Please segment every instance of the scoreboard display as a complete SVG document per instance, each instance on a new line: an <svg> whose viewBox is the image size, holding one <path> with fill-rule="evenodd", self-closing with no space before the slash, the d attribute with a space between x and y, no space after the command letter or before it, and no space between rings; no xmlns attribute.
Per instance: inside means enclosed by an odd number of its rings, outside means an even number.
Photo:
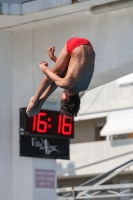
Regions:
<svg viewBox="0 0 133 200"><path fill-rule="evenodd" d="M21 108L20 111L20 133L26 135L37 135L60 138L74 138L74 122L73 118L69 118L65 116L59 115L61 114L57 111L46 110L42 110L35 116L29 118L26 113L26 108Z"/></svg>
<svg viewBox="0 0 133 200"><path fill-rule="evenodd" d="M65 116L59 115L61 114L57 111L45 110L41 110L37 115L29 118L26 113L26 108L20 108L19 112L20 112L19 128L20 142L20 156L29 157L47 158L52 159L69 159L69 153L70 139L75 137L74 136L74 122L73 118L69 118Z"/></svg>

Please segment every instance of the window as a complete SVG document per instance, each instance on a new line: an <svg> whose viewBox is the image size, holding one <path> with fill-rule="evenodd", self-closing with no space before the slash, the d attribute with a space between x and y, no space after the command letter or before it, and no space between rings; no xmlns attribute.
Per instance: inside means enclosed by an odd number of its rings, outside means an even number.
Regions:
<svg viewBox="0 0 133 200"><path fill-rule="evenodd" d="M117 135L113 135L113 140L119 140L126 139L133 138L133 133L128 133L130 134L125 134Z"/></svg>
<svg viewBox="0 0 133 200"><path fill-rule="evenodd" d="M97 141L101 141L106 140L106 136L100 136L100 132L104 125L97 125L95 128L95 140Z"/></svg>

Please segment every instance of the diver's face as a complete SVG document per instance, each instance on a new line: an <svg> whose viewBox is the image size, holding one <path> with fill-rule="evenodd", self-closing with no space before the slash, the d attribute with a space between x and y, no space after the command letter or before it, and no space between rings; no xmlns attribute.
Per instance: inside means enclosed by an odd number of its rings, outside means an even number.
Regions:
<svg viewBox="0 0 133 200"><path fill-rule="evenodd" d="M68 96L65 90L64 90L62 94L62 98L63 100L67 100L68 98Z"/></svg>

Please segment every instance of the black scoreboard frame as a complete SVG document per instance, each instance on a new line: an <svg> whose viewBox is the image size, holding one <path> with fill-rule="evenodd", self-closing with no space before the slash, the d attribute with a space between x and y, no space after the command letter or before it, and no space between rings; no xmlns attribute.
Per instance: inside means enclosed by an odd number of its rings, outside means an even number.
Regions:
<svg viewBox="0 0 133 200"><path fill-rule="evenodd" d="M57 111L46 110L42 110L38 113L43 113L38 115L39 117L41 116L42 129L45 131L44 126L46 122L44 121L43 123L43 120L44 120L49 119L50 123L53 120L55 120L53 124L54 130L53 128L54 131L56 126L60 132L60 134L56 133L58 132L56 130L52 135L48 128L48 132L42 133L38 132L28 131L30 130L26 124L27 123L34 125L33 124L33 117L29 118L28 117L26 113L26 108L20 108L19 113L19 128L20 146L20 150L19 155L23 157L45 158L54 159L64 159L69 160L70 158L70 149L69 151L70 143L70 138L74 138L74 120L72 119L67 119L66 117L62 118L59 116L61 116L59 112ZM59 117L59 119L65 119L64 124L65 124L64 132L62 135L61 128L62 127L57 127L55 123L56 123L55 116ZM44 113L45 115L47 117L48 115L48 118L43 119L43 118ZM50 121L51 115L54 116ZM38 119L35 116L34 119ZM41 128L39 129L37 130L41 130ZM59 125L62 126L62 124Z"/></svg>

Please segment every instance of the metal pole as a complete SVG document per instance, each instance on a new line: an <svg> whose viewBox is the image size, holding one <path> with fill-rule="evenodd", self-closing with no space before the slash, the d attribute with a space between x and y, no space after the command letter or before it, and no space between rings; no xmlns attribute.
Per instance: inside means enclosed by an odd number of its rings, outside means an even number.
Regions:
<svg viewBox="0 0 133 200"><path fill-rule="evenodd" d="M133 166L133 159L129 162L127 162L126 167L124 164L122 168L115 172L111 174L107 177L103 179L95 184L93 185L95 186L103 184L103 183L112 178L126 169L126 168L131 166L132 164Z"/></svg>
<svg viewBox="0 0 133 200"><path fill-rule="evenodd" d="M98 181L100 179L105 177L116 170L124 166L133 161L133 159L132 159L128 161L127 162L122 164L123 165L120 165L115 168L114 168L111 170L103 174L101 174L84 183L79 186L84 186L92 184L96 181Z"/></svg>
<svg viewBox="0 0 133 200"><path fill-rule="evenodd" d="M75 192L74 187L72 191L73 200L75 200Z"/></svg>

